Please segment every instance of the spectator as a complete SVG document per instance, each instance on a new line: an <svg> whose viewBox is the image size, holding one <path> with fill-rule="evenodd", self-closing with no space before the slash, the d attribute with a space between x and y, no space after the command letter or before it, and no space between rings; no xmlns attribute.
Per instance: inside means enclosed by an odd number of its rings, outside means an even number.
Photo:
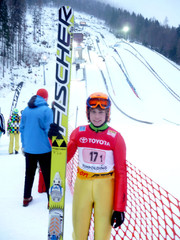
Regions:
<svg viewBox="0 0 180 240"><path fill-rule="evenodd" d="M5 120L3 115L0 111L0 136L1 138L2 133L5 134ZM0 108L0 110L1 110L1 109Z"/></svg>
<svg viewBox="0 0 180 240"><path fill-rule="evenodd" d="M37 166L38 161L44 178L48 200L49 198L49 192L48 194L49 188L50 180L51 146L48 137L48 132L50 124L53 122L53 114L52 109L49 108L47 103L48 97L48 93L46 89L39 89L36 95L32 96L32 97L28 103L28 106L23 110L22 114L22 118L20 126L22 149L25 155L26 165L25 177L24 190L24 195L23 206L28 206L33 199L32 194L31 196L35 173Z"/></svg>
<svg viewBox="0 0 180 240"><path fill-rule="evenodd" d="M7 130L9 134L10 138L9 147L9 154L13 154L14 142L15 139L15 154L18 154L19 148L19 135L20 131L19 133L20 122L21 118L18 113L19 113L18 109L14 109L11 116L10 117L7 124Z"/></svg>

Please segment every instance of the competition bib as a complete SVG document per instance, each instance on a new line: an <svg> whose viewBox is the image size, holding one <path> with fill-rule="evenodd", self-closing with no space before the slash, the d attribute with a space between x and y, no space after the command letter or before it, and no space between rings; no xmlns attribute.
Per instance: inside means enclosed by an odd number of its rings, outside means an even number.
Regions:
<svg viewBox="0 0 180 240"><path fill-rule="evenodd" d="M78 149L79 153L79 168L90 173L98 173L96 174L102 173L106 173L110 172L114 170L114 161L113 152L110 150L106 150L90 148L83 148L79 147Z"/></svg>
<svg viewBox="0 0 180 240"><path fill-rule="evenodd" d="M105 162L106 152L102 150L96 150L88 149L84 149L82 150L83 160L84 162L90 164L105 164Z"/></svg>

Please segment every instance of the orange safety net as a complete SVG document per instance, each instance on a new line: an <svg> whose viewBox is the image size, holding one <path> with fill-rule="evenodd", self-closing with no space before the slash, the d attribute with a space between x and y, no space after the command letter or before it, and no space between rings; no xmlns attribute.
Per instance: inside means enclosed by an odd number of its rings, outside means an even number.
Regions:
<svg viewBox="0 0 180 240"><path fill-rule="evenodd" d="M116 229L112 228L111 239L109 240L148 240L180 240L180 201L174 197L156 183L151 179L144 174L129 162L127 160L127 166L128 188L128 192L127 205L125 215L125 220L121 227ZM73 159L68 163L66 175L68 183L72 193L77 173L76 173L78 161L78 154L76 153ZM88 240L94 240L94 224L93 212L92 216Z"/></svg>

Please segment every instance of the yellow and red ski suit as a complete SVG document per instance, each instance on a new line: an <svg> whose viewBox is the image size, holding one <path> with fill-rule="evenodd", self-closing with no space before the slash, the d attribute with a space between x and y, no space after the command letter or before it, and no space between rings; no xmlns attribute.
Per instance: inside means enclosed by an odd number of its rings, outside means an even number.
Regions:
<svg viewBox="0 0 180 240"><path fill-rule="evenodd" d="M103 131L97 132L91 129L89 125L81 126L77 128L72 132L68 146L68 151L67 162L69 162L78 148L79 159L78 164L77 177L74 190L73 203L73 226L74 230L73 235L73 240L85 240L88 238L88 234L92 210L94 206L94 216L95 240L109 240L111 232L111 222L112 210L117 211L124 212L125 210L127 199L127 181L126 158L126 148L124 140L120 133L110 127Z"/></svg>

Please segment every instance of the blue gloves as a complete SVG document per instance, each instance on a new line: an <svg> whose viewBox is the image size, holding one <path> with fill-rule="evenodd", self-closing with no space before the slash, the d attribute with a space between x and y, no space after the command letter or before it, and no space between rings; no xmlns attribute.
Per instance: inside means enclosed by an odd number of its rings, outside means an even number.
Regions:
<svg viewBox="0 0 180 240"><path fill-rule="evenodd" d="M125 216L124 212L114 211L111 219L111 225L115 228L119 227L124 221L125 220Z"/></svg>

